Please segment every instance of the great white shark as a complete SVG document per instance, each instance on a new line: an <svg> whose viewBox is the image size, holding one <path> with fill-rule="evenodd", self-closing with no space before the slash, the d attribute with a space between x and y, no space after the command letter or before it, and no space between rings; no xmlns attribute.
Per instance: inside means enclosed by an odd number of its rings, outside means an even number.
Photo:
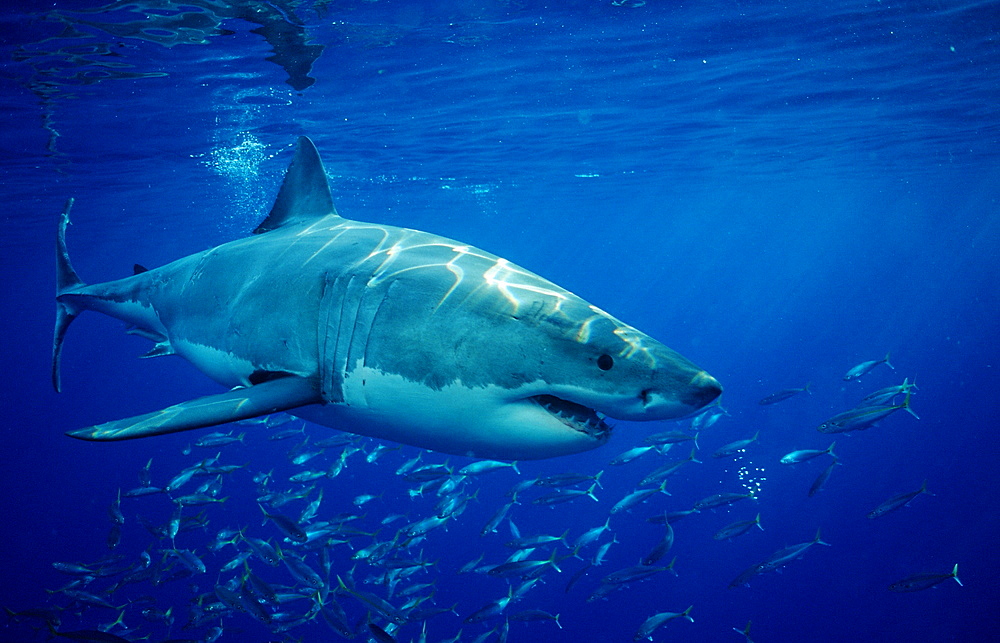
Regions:
<svg viewBox="0 0 1000 643"><path fill-rule="evenodd" d="M64 336L72 320L84 310L94 310L127 322L130 331L156 343L147 356L178 354L229 390L146 414L68 432L71 437L100 441L131 439L207 427L281 411L337 429L452 454L499 459L538 459L585 451L606 443L612 430L603 417L642 421L688 416L717 399L723 389L714 378L671 349L544 278L483 250L426 232L348 220L337 214L320 156L310 139L301 137L271 212L251 237L232 241L148 271L137 266L133 276L100 284L83 284L70 262L64 238L72 201L64 209L57 232L57 316L53 345L52 376L55 390L60 391L60 357Z"/></svg>

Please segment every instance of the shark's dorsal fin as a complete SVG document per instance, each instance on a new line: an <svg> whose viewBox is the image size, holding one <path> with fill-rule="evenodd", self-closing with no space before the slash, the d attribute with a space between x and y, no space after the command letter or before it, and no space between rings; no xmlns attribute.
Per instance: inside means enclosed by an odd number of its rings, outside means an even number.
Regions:
<svg viewBox="0 0 1000 643"><path fill-rule="evenodd" d="M254 230L254 234L264 233L284 226L311 222L331 215L338 216L333 204L329 186L323 165L316 147L308 137L299 137L295 155L285 175L281 188L274 204L267 218Z"/></svg>

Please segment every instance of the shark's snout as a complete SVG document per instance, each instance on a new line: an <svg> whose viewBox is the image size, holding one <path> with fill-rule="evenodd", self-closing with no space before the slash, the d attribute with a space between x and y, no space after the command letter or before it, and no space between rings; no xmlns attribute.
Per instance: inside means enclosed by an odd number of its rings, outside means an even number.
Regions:
<svg viewBox="0 0 1000 643"><path fill-rule="evenodd" d="M722 391L722 386L717 380L704 371L699 371L692 379L683 402L695 408L701 408L709 404L721 395Z"/></svg>

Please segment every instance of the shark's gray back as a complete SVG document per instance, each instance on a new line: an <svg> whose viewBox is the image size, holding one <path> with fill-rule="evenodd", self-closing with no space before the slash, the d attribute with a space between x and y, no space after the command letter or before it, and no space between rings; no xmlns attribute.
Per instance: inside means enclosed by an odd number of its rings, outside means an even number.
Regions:
<svg viewBox="0 0 1000 643"><path fill-rule="evenodd" d="M493 366L488 360L510 364L512 354L534 350L524 331L543 324L562 326L567 339L572 341L595 324L614 325L613 319L551 282L485 251L425 232L330 217L308 225L293 226L234 241L129 279L146 282L146 295L178 353L201 366L196 347L211 346L253 365L254 370L290 372L302 376L325 377L327 392L338 401L337 380L361 362L385 372L397 373L437 389L458 379L467 386L492 384L513 387L536 375ZM216 377L229 386L245 382ZM486 332L492 337L489 345L479 340ZM282 363L268 361L281 354ZM458 357L441 360L443 353Z"/></svg>

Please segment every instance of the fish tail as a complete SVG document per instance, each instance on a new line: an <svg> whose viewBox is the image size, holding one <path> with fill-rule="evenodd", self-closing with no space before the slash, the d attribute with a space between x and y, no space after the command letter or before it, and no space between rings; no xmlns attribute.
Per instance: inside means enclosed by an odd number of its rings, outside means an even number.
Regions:
<svg viewBox="0 0 1000 643"><path fill-rule="evenodd" d="M890 356L890 352L887 351L887 353L883 361L886 365L895 370L895 367L889 362Z"/></svg>
<svg viewBox="0 0 1000 643"><path fill-rule="evenodd" d="M827 546L832 546L828 543L827 543L821 539L821 528L819 528L818 527L816 536L814 540L815 545L816 544L821 544Z"/></svg>
<svg viewBox="0 0 1000 643"><path fill-rule="evenodd" d="M558 566L556 558L557 558L557 550L554 549L550 557L546 562L549 565L553 568L558 572L562 571ZM511 586L511 587L513 591L513 586Z"/></svg>
<svg viewBox="0 0 1000 643"><path fill-rule="evenodd" d="M512 461L511 466L515 472L519 475L521 474L520 470L519 470L517 465L517 461Z"/></svg>
<svg viewBox="0 0 1000 643"><path fill-rule="evenodd" d="M909 405L909 403L911 396L911 392L907 390L906 396L902 404L902 408L919 420L920 418L912 409Z"/></svg>
<svg viewBox="0 0 1000 643"><path fill-rule="evenodd" d="M834 446L835 448L836 441L835 441L828 447L829 448L825 451L830 455L831 455L836 461L837 457L833 452Z"/></svg>
<svg viewBox="0 0 1000 643"><path fill-rule="evenodd" d="M60 217L57 229L56 259L57 267L57 308L53 342L51 372L52 382L55 392L61 392L61 355L64 338L69 326L82 310L68 301L60 301L60 297L85 285L76 272L70 261L65 240L66 227L69 223L69 215L75 199L68 199Z"/></svg>
<svg viewBox="0 0 1000 643"><path fill-rule="evenodd" d="M695 458L698 449L696 448L692 450L689 459L690 461L701 464L703 462Z"/></svg>
<svg viewBox="0 0 1000 643"><path fill-rule="evenodd" d="M803 387L803 391L807 392L806 393L811 395L812 393L810 389L811 382L807 382L807 384Z"/></svg>
<svg viewBox="0 0 1000 643"><path fill-rule="evenodd" d="M961 586L964 586L962 582L960 580L957 575L958 573L958 564L956 563L951 573L951 577Z"/></svg>
<svg viewBox="0 0 1000 643"><path fill-rule="evenodd" d="M593 494L594 489L598 486L598 484L595 479L595 481L588 490L587 489L586 495L593 499L595 501L599 501L597 497Z"/></svg>

